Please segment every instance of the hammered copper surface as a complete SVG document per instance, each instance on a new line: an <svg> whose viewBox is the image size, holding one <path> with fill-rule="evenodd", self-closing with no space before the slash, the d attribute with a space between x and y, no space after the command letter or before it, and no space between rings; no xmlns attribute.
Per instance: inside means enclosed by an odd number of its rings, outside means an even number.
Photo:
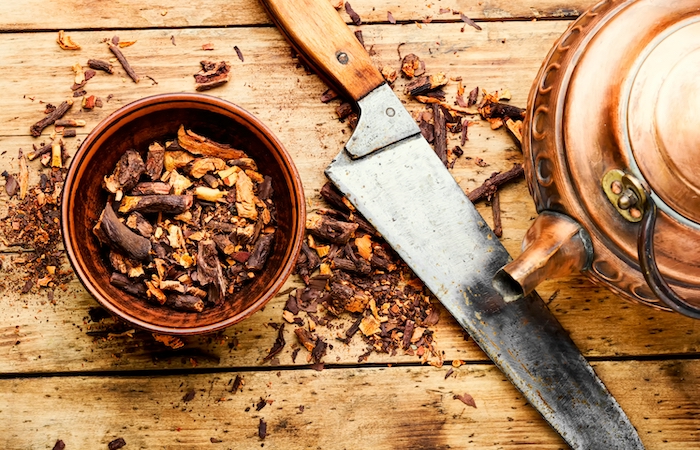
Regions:
<svg viewBox="0 0 700 450"><path fill-rule="evenodd" d="M556 44L544 62L531 91L525 123L523 147L528 183L539 212L554 211L569 215L587 230L592 240L594 255L590 270L585 272L591 279L630 299L666 309L652 294L640 270L637 253L639 226L624 219L606 197L600 182L608 171L618 169L634 175L651 194L660 211L655 237L656 259L661 272L677 292L692 304L700 305L700 179L697 175L700 164L700 140L694 115L700 100L699 78L700 60L700 2L693 0L666 2L648 0L602 1L573 23Z"/></svg>

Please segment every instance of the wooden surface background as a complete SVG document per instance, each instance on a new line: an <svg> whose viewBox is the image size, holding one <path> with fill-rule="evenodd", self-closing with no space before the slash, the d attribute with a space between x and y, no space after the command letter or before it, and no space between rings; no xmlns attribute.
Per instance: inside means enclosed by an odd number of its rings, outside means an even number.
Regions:
<svg viewBox="0 0 700 450"><path fill-rule="evenodd" d="M114 320L91 321L89 312L98 306L75 278L50 301L44 288L18 294L24 282L18 249L0 245L2 289L0 315L0 441L6 449L51 449L60 438L68 449L106 448L109 441L123 436L128 449L254 448L385 449L475 449L566 448L562 441L443 310L435 335L445 361L443 368L420 363L416 356L372 354L365 363L357 363L366 346L358 337L348 347L336 342L325 358L326 370L312 371L303 352L293 363L289 343L280 356L280 366L262 364L278 333L270 324L281 323L286 295L280 295L252 317L220 334L186 339L184 349L170 350L141 330L123 335L107 335ZM115 75L100 74L88 82L88 92L111 100L89 112L74 106L67 116L88 121L77 137L67 140L70 153L98 122L132 100L159 93L194 91L193 77L202 59L227 60L233 65L231 82L209 93L241 105L270 126L292 154L303 179L309 212L319 207L324 168L342 147L351 130L335 116L336 101L324 105L319 98L327 87L299 64L258 3L246 0L162 1L25 0L0 4L0 168L16 174L18 152L48 138L31 138L28 127L42 117L46 102L56 104L71 96L72 64L112 57L101 39L115 35L138 42L123 50L138 73L151 76L134 85L118 66ZM577 277L544 283L538 290L629 416L648 449L700 449L700 322L629 303ZM359 28L377 66L400 67L398 54L414 53L424 59L428 70L462 78L466 88L510 89L513 104L524 106L535 74L554 41L577 16L595 3L591 0L470 1L354 0L351 5L365 22ZM475 119L467 146L452 172L466 191L478 187L492 172L508 169L523 156L508 134ZM524 180L502 189L504 244L513 255L518 253L521 239L536 214ZM81 51L61 51L55 40L61 28L83 47ZM452 396L467 392L475 399L477 409L466 406ZM466 25L447 8L478 21L481 31ZM35 184L42 169L37 161L30 163L30 181ZM0 190L0 216L7 210L8 194ZM267 438L257 437L260 418L267 422ZM246 384L231 393L231 382L239 374ZM409 111L421 111L425 106L405 98ZM453 360L466 362L444 378ZM491 221L490 206L478 205L486 220ZM405 80L398 80L394 89L401 97ZM292 276L283 292L301 283ZM239 61L233 46L240 48L245 60ZM206 42L214 44L214 51L201 50ZM287 326L287 343L296 341ZM268 401L261 410L255 410L260 399ZM456 82L445 89L453 97ZM477 156L490 166L475 165ZM386 20L389 10L398 23Z"/></svg>

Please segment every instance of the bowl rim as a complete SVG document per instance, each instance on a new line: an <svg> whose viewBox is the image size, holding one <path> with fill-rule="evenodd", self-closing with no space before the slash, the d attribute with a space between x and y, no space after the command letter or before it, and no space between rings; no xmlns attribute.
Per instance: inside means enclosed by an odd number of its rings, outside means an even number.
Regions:
<svg viewBox="0 0 700 450"><path fill-rule="evenodd" d="M229 101L211 95L195 93L164 93L140 98L119 108L98 123L81 144L72 159L64 181L61 197L61 233L66 255L78 279L91 296L103 307L112 314L137 327L154 333L181 336L207 334L223 330L247 318L264 307L279 291L290 277L301 249L305 231L306 204L303 186L296 166L287 149L267 125L243 108ZM289 257L280 270L280 274L254 303L230 317L212 324L187 327L170 327L151 323L116 307L101 294L92 283L87 281L91 278L80 264L71 237L73 228L68 207L73 197L72 188L77 181L76 173L83 156L96 140L107 131L111 124L142 108L177 100L178 103L200 103L214 106L233 113L244 121L241 125L261 133L276 149L284 161L292 184L290 191L299 195L295 205L299 219L292 229L292 247Z"/></svg>

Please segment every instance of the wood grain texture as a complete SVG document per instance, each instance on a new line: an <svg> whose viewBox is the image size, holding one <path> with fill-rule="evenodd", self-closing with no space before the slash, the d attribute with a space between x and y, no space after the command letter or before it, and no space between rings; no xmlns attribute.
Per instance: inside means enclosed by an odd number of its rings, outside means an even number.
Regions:
<svg viewBox="0 0 700 450"><path fill-rule="evenodd" d="M250 449L342 449L346 448L399 449L476 449L495 448L509 450L528 448L555 450L566 446L494 367L487 365L467 365L457 369L445 380L445 370L430 367L345 369L316 372L310 370L205 373L182 376L65 377L0 380L0 411L5 419L3 432L6 448L50 449L58 438L64 441L67 448L106 448L107 443L121 436L129 449L189 449L193 448ZM648 450L699 449L700 432L697 426L700 408L696 387L700 380L700 362L640 362L597 362L594 367L627 412ZM452 397L467 393L475 400L475 409ZM268 425L265 440L257 437L260 419ZM240 391L230 392L237 374L245 381Z"/></svg>
<svg viewBox="0 0 700 450"><path fill-rule="evenodd" d="M0 243L0 413L5 420L1 440L6 448L51 449L60 438L69 448L106 448L109 441L123 436L129 449L254 448L369 448L560 449L565 445L442 309L435 335L445 361L469 361L444 378L451 366L420 365L417 356L370 354L367 367L357 363L367 346L358 335L346 346L333 339L343 328L317 330L333 346L324 358L327 368L320 372L310 370L305 348L292 358L296 343L292 325L285 325L286 347L279 355L280 367L262 363L278 335L272 324L283 323L284 292L245 322L216 335L185 339L184 349L170 350L145 332L125 330L111 319L90 319L98 306L75 279L56 291L52 302L43 288L18 295L23 284L22 255ZM17 172L17 151L47 140L52 126L38 139L29 137L29 126L41 118L47 103L57 104L72 95L73 64L113 57L102 40L115 35L138 42L122 50L143 80L135 85L116 63L114 76L99 72L84 88L104 101L103 107L87 111L74 106L66 117L88 121L75 138L67 140L70 153L93 127L119 107L150 94L193 91L200 60L229 61L233 67L231 82L209 93L237 103L263 120L286 145L301 172L310 213L323 205L318 192L325 181L322 171L347 140L352 130L335 115L339 100L324 105L319 98L328 87L290 55L290 46L272 25L260 3L244 0L162 1L28 0L0 4L0 84L3 88L3 106L0 110L0 168ZM578 277L544 283L537 289L585 355L628 414L648 449L699 449L700 322L626 302ZM375 66L399 69L401 56L413 52L425 60L428 72L444 72L454 79L444 89L451 103L461 77L465 88L510 89L514 105L524 106L533 78L554 40L595 0L534 0L529 2L446 0L437 1L353 0L352 7L363 19L360 29ZM452 172L465 191L473 189L494 172L508 169L523 157L508 134L474 118L465 147ZM523 180L501 190L505 247L514 255L520 253L520 240L536 214ZM81 51L61 51L55 41L61 28L83 46ZM400 78L393 88L414 115L426 108L402 94L406 81ZM476 400L476 410L452 397L466 392ZM6 212L8 200L0 180L0 217ZM481 32L464 23L456 10L479 22ZM237 374L245 380L241 393L229 392ZM36 183L41 169L36 161L30 164L30 182ZM268 424L265 441L257 437L260 418ZM480 202L478 209L491 224L490 205ZM283 287L283 292L300 285L295 276ZM450 137L448 149L459 144L459 135ZM567 18L560 21L530 21L537 18ZM258 412L259 399L270 401ZM245 60L239 60L234 47L239 47ZM399 23L389 25L388 11Z"/></svg>
<svg viewBox="0 0 700 450"><path fill-rule="evenodd" d="M243 106L268 124L290 151L300 172L306 191L309 212L322 206L318 192L325 181L323 170L349 137L350 128L336 119L334 110L339 101L323 104L318 100L327 87L314 75L308 74L289 53L289 46L275 29L140 30L121 35L124 40L136 39L138 43L124 49L136 69L158 81L133 84L118 67L115 75L100 73L85 86L89 94L112 98L101 107L88 112L75 107L66 116L89 122L76 139L67 139L69 152L73 153L86 132L120 106L149 94L195 90L192 75L197 71L200 58L232 60L235 76L226 86L209 92ZM106 336L113 322L91 323L88 312L97 305L76 281L56 293L55 305L47 301L46 291L36 288L22 297L15 292L24 284L21 266L12 262L20 256L6 253L2 269L9 301L0 311L0 347L7 349L7 357L0 359L0 373L40 373L192 367L191 356L200 367L258 367L275 340L276 332L269 324L282 322L283 294L250 319L218 336L187 339L184 350L172 352L144 333L127 336ZM428 70L461 77L466 88L478 85L489 91L507 87L513 94L512 104L524 105L532 79L551 44L567 26L566 22L489 23L467 43L456 24L430 24L424 27L382 25L369 27L364 36L377 53L373 58L376 66L400 67L396 43L412 41L400 47L402 54L412 52L425 58ZM554 297L549 305L585 355L594 357L690 354L700 351L700 326L693 320L626 302L578 277L546 283L538 289L544 299ZM100 31L72 33L85 46L78 54L60 50L53 40L55 34L0 35L0 54L9 64L0 67L0 78L9 86L0 115L0 167L17 172L17 150L46 140L51 127L37 140L28 136L29 125L42 117L46 102L57 103L69 94L73 76L72 64L93 57L107 58L109 53L101 39L111 35ZM487 123L474 118L464 152L452 172L466 191L475 188L494 171L506 170L523 157L505 130L491 130ZM514 255L519 253L521 239L536 214L523 181L502 190L504 245ZM462 331L443 310L436 337L446 360L486 360L472 341L465 342ZM324 360L329 363L354 364L367 348L358 336L348 347L337 343ZM294 336L287 330L289 344L279 358L282 365L307 364L305 352L293 362L291 356ZM394 357L373 354L369 362L417 362L417 357L400 354ZM406 80L398 79L394 89L414 114L426 108L401 94ZM28 77L12 69L30 61L39 67ZM37 183L41 168L37 160L30 164L30 183ZM488 222L492 221L490 207L482 202L477 207ZM0 215L8 200L4 189L0 189ZM214 52L201 51L202 42L215 42ZM447 96L454 96L458 83L452 81L446 88ZM246 59L240 62L232 46L239 45ZM450 135L449 148L459 144L459 135ZM102 337L87 336L88 331L106 331ZM322 334L333 338L338 331L324 330ZM475 163L477 156L490 166L482 167ZM292 279L286 289L299 281Z"/></svg>
<svg viewBox="0 0 700 450"><path fill-rule="evenodd" d="M176 28L206 26L218 27L267 24L271 23L259 1L241 0L195 0L187 2L176 0L163 0L156 2L145 2L138 0L115 0L105 3L92 0L65 0L53 2L48 9L44 0L26 0L22 2L3 2L0 8L0 31L7 30L18 31L27 30L157 28ZM452 12L461 12L473 19L495 20L525 18L574 18L598 2L591 0L575 0L564 2L557 0L534 0L527 2L496 0L477 2L465 0L443 0L439 2L407 2L399 0L355 0L349 2L365 23L388 22L387 12L391 12L396 21L421 23L426 20L443 21L460 21L460 17ZM343 17L349 24L350 20L343 9Z"/></svg>

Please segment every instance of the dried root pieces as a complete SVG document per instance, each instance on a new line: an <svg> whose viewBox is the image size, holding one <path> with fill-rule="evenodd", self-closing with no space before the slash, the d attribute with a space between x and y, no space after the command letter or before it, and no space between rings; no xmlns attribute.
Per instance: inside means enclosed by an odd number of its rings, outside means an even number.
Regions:
<svg viewBox="0 0 700 450"><path fill-rule="evenodd" d="M147 149L130 149L122 155L111 174L104 176L103 188L109 192L115 206L107 205L94 228L94 233L104 247L106 258L113 270L110 282L123 291L157 305L185 312L197 313L230 300L231 296L263 270L274 247L276 229L275 206L272 200L272 179L258 172L258 165L243 152L205 138L181 127L177 140L151 143Z"/></svg>

